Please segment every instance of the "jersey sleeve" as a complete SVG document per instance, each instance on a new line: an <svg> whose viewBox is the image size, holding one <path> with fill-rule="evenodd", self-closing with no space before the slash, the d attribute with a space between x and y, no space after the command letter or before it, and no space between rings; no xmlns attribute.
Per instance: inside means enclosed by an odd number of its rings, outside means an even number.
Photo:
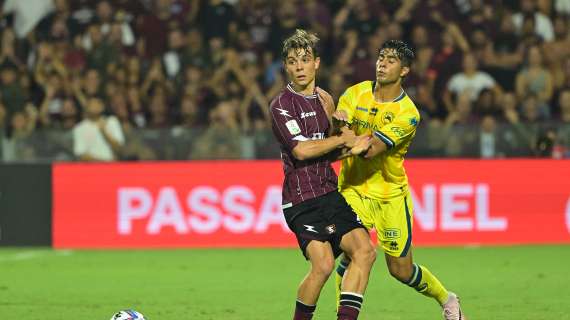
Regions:
<svg viewBox="0 0 570 320"><path fill-rule="evenodd" d="M294 111L291 103L287 103L282 97L278 97L273 102L270 109L273 129L275 135L279 143L289 151L293 150L299 141L305 141L309 140L304 122L300 118Z"/></svg>
<svg viewBox="0 0 570 320"><path fill-rule="evenodd" d="M420 120L419 114L414 110L399 113L392 122L384 126L377 131L374 131L374 136L378 138L386 144L389 150L396 147L410 138L415 132Z"/></svg>
<svg viewBox="0 0 570 320"><path fill-rule="evenodd" d="M346 90L341 96L338 103L337 107L337 111L345 111L347 114L348 118L348 122L352 122L354 114L356 107L356 99L354 89L353 91L352 87Z"/></svg>

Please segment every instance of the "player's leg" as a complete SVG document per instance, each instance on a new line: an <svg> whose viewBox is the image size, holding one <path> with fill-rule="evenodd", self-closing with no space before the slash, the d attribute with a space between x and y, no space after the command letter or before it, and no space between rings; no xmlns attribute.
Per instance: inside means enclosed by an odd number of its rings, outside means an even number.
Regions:
<svg viewBox="0 0 570 320"><path fill-rule="evenodd" d="M442 305L447 301L449 293L448 292L437 278L424 266L413 263L411 250L410 249L406 257L397 257L385 252L386 261L390 274L399 281L407 285L426 296L433 298Z"/></svg>
<svg viewBox="0 0 570 320"><path fill-rule="evenodd" d="M323 286L326 282L333 270L334 266L334 256L330 242L314 241L310 241L305 250L305 254L311 265L308 273L302 281L298 289L294 320L307 320L311 319L316 308L316 304Z"/></svg>
<svg viewBox="0 0 570 320"><path fill-rule="evenodd" d="M346 189L342 194L345 200L358 216L363 226L369 229L373 228L374 220L372 217L372 213L369 207L369 199L364 199L354 192ZM350 263L350 257L345 254L342 254L335 272L336 307L338 308L340 304L340 297L342 290L342 286L343 278Z"/></svg>
<svg viewBox="0 0 570 320"><path fill-rule="evenodd" d="M378 240L384 251L388 270L393 277L422 294L426 296L434 299L443 307L445 319L461 320L465 319L459 307L459 301L453 293L448 292L439 280L424 266L413 263L412 252L412 204L409 196L382 203L382 212L376 225L378 232Z"/></svg>
<svg viewBox="0 0 570 320"><path fill-rule="evenodd" d="M398 257L385 253L386 261L390 274L395 278L404 284L414 289L425 296L435 299L443 308L444 319L449 320L466 320L465 316L460 308L459 299L454 293L447 291L440 281L430 271L426 266L413 263L411 248L406 257Z"/></svg>
<svg viewBox="0 0 570 320"><path fill-rule="evenodd" d="M342 284L344 275L350 263L350 258L343 253L340 257L338 265L336 269L335 275L336 305L337 311L340 303L340 297L342 290Z"/></svg>
<svg viewBox="0 0 570 320"><path fill-rule="evenodd" d="M340 304L338 308L338 319L345 320L352 320L357 319L363 302L364 293L367 286L370 272L373 264L376 258L376 252L370 241L370 238L367 231L362 228L357 228L343 235L339 246L350 259L350 263L347 268L342 281L340 297Z"/></svg>

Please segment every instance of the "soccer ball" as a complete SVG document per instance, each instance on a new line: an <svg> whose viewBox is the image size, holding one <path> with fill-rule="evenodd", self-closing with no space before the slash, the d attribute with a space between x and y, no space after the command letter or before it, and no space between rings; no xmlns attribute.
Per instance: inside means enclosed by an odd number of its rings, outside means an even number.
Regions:
<svg viewBox="0 0 570 320"><path fill-rule="evenodd" d="M140 313L136 311L130 309L128 310L123 310L113 315L111 319L109 320L145 320L144 316Z"/></svg>

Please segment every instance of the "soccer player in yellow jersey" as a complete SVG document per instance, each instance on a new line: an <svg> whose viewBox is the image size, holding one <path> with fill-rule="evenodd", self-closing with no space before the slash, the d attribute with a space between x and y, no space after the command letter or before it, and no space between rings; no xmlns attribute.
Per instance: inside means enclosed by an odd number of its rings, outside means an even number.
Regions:
<svg viewBox="0 0 570 320"><path fill-rule="evenodd" d="M333 118L339 122L349 124L357 135L368 134L374 138L369 149L363 156L346 158L342 163L338 184L340 191L368 229L376 229L379 246L383 249L390 274L398 280L426 296L434 298L442 307L445 320L465 320L456 295L446 290L439 280L424 266L414 263L412 259L412 237L413 205L410 194L407 176L403 165L405 156L420 121L420 115L415 105L402 88L402 81L410 71L414 53L403 41L391 40L383 44L380 50L376 64L376 81L365 81L348 88L340 98ZM349 263L344 257L337 269L337 285L342 282L342 277Z"/></svg>

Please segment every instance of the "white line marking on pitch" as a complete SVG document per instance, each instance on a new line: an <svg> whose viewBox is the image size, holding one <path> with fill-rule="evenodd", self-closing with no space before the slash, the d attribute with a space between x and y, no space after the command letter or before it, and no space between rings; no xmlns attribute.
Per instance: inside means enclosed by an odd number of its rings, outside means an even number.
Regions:
<svg viewBox="0 0 570 320"><path fill-rule="evenodd" d="M47 251L28 251L16 253L12 255L5 257L0 257L0 262L17 261L27 260L34 259L53 254L56 256L69 256L73 254L73 251L69 250Z"/></svg>

